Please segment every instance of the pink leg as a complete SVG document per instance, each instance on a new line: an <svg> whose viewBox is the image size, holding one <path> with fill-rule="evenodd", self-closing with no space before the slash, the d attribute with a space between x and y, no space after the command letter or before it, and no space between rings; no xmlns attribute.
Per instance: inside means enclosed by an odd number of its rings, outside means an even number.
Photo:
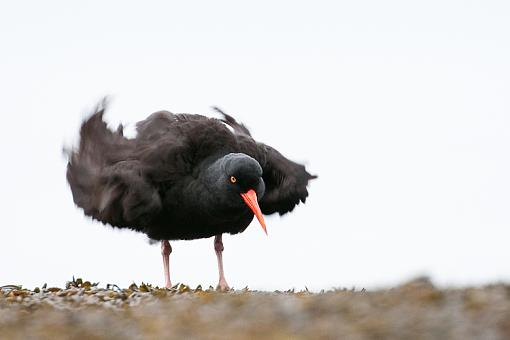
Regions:
<svg viewBox="0 0 510 340"><path fill-rule="evenodd" d="M223 265L222 254L224 247L222 241L222 234L218 235L216 235L214 241L214 246L217 257L219 273L219 282L217 286L217 289L224 290L228 290L229 288L224 275Z"/></svg>
<svg viewBox="0 0 510 340"><path fill-rule="evenodd" d="M165 240L161 241L161 251L163 259L164 268L165 280L165 284L166 288L171 288L170 272L169 263L169 258L170 254L172 251L172 249L168 240Z"/></svg>

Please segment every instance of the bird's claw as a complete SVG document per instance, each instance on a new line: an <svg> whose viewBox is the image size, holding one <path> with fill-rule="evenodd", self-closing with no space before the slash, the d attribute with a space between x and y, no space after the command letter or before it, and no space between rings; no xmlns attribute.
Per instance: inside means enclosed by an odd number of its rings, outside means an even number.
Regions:
<svg viewBox="0 0 510 340"><path fill-rule="evenodd" d="M220 281L216 287L216 290L219 291L229 291L230 289L230 288L227 283L228 282L222 281Z"/></svg>

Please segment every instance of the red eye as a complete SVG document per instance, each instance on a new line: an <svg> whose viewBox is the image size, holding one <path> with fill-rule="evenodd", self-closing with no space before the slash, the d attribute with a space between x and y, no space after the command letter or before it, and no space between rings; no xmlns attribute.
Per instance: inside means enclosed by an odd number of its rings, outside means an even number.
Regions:
<svg viewBox="0 0 510 340"><path fill-rule="evenodd" d="M232 183L236 183L237 180L236 177L232 176L230 178L230 182Z"/></svg>

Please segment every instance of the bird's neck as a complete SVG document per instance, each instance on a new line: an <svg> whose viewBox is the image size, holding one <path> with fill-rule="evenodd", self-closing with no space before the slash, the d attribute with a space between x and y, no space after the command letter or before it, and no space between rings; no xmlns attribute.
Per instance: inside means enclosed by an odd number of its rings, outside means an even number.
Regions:
<svg viewBox="0 0 510 340"><path fill-rule="evenodd" d="M220 158L212 159L204 161L202 168L198 177L199 182L204 186L204 190L203 194L208 197L202 197L213 201L208 203L215 205L220 202L220 205L223 197L222 193L224 186L224 157Z"/></svg>

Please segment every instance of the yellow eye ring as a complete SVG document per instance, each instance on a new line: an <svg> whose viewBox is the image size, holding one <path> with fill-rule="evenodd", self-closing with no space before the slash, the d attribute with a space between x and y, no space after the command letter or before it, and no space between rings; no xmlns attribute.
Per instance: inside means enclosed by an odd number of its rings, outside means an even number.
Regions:
<svg viewBox="0 0 510 340"><path fill-rule="evenodd" d="M230 182L232 183L236 183L237 181L236 177L232 176L230 178Z"/></svg>

